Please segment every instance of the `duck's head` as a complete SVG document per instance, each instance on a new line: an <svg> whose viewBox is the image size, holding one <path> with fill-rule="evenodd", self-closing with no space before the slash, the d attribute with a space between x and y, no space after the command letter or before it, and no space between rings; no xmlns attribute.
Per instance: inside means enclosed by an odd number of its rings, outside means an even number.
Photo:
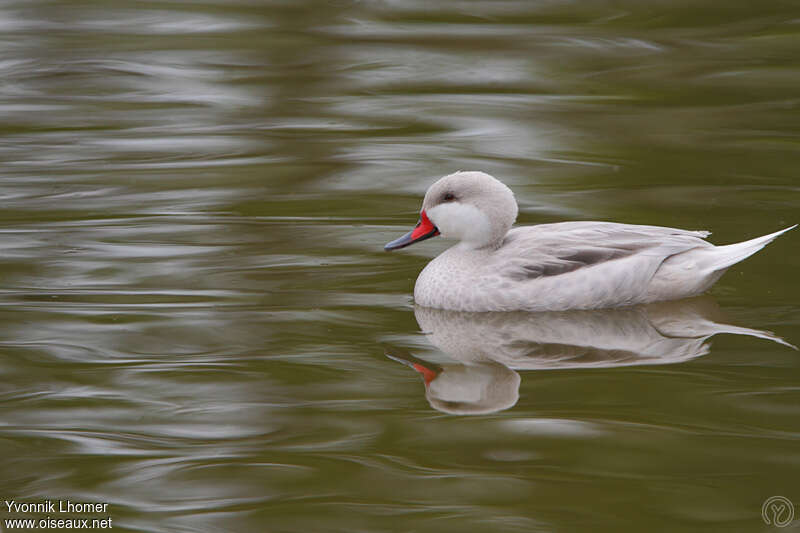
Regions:
<svg viewBox="0 0 800 533"><path fill-rule="evenodd" d="M518 211L517 204L512 191L502 183L488 174L478 171L461 171L441 178L428 189L424 199L419 221L413 230L401 237L384 245L387 251L401 248L437 235L458 240L464 245L473 248L499 245L503 238L515 221Z"/></svg>

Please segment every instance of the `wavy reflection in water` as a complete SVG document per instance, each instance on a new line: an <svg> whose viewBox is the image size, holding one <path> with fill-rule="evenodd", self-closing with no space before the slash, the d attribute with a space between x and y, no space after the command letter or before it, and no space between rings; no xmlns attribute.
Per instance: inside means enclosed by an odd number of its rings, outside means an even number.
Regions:
<svg viewBox="0 0 800 533"><path fill-rule="evenodd" d="M437 410L452 414L486 414L510 408L518 402L521 379L517 370L589 368L680 363L709 353L710 337L721 333L754 336L796 348L770 332L722 323L722 314L712 297L703 297L617 309L553 312L472 313L415 307L415 316L420 327L432 344L452 359L441 365L395 351L387 351L386 356L409 366L420 373L425 383L427 401Z"/></svg>

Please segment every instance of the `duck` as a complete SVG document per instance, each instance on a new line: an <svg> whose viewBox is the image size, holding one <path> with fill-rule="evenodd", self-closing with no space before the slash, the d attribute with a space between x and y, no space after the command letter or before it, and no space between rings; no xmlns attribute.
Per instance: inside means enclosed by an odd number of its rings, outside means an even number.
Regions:
<svg viewBox="0 0 800 533"><path fill-rule="evenodd" d="M386 251L396 250L437 236L455 240L455 244L429 262L418 276L414 289L414 303L423 307L470 312L507 311L557 311L622 307L695 296L708 290L729 267L757 252L780 235L794 228L797 224L773 233L738 243L716 246L705 240L711 232L600 221L572 221L513 227L518 214L518 206L513 192L499 180L482 171L460 171L441 178L429 187L424 197L418 223L410 232L384 245Z"/></svg>

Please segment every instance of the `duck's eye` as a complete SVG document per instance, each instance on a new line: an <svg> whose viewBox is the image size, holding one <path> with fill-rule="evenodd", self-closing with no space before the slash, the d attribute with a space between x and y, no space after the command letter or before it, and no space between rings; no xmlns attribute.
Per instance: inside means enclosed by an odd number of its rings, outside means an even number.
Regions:
<svg viewBox="0 0 800 533"><path fill-rule="evenodd" d="M443 197L443 201L447 202L455 200L455 196L453 193L447 192Z"/></svg>

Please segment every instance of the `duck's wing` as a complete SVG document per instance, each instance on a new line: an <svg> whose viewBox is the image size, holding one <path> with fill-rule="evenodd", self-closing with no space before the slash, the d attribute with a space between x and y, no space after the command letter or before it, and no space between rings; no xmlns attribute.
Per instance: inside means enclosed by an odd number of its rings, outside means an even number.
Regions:
<svg viewBox="0 0 800 533"><path fill-rule="evenodd" d="M650 280L664 260L673 255L695 248L712 247L704 239L709 233L653 226L630 225L602 222L568 222L516 228L509 232L501 247L493 254L488 269L499 283L516 283L521 298L539 298L538 303L525 304L525 308L534 309L538 306L547 309L614 306L638 303Z"/></svg>
<svg viewBox="0 0 800 533"><path fill-rule="evenodd" d="M621 224L605 222L567 222L515 228L509 232L495 256L502 267L502 275L516 281L560 275L620 259L636 256L661 257L661 261L670 255L694 248L712 246L703 240L710 232L683 230L663 227Z"/></svg>

